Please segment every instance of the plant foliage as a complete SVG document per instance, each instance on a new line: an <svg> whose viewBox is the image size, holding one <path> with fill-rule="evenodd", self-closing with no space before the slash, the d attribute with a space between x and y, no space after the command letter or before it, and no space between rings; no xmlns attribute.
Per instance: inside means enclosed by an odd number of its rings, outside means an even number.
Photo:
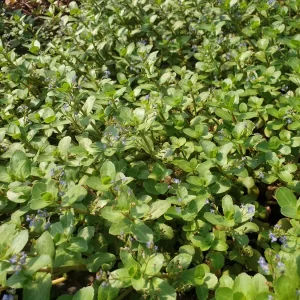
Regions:
<svg viewBox="0 0 300 300"><path fill-rule="evenodd" d="M278 1L196 0L87 0L79 4L72 2L65 6L52 1L45 14L38 16L2 9L0 21L0 215L0 286L4 300L21 299L93 300L150 299L174 300L184 294L188 298L224 300L299 300L300 276L300 178L299 168L300 130L300 37L299 0ZM66 281L72 270L79 278L88 272L95 277L92 284L79 290L73 295L54 295L54 285Z"/></svg>

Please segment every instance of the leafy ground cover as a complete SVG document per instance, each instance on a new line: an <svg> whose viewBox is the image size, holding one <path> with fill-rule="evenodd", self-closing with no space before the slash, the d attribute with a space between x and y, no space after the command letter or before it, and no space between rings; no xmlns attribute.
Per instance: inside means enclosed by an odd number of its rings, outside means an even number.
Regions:
<svg viewBox="0 0 300 300"><path fill-rule="evenodd" d="M299 0L280 1L126 0L86 1L70 4L51 2L43 14L30 14L2 7L0 22L0 162L0 285L3 300L24 299L92 300L137 299L293 300L300 299L300 199L299 149L300 145L300 35Z"/></svg>

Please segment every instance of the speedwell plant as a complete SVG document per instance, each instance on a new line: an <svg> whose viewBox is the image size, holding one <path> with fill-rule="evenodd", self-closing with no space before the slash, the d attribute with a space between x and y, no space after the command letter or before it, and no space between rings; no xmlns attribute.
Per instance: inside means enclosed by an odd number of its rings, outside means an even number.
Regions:
<svg viewBox="0 0 300 300"><path fill-rule="evenodd" d="M2 7L0 23L0 162L0 238L0 288L3 300L12 299L105 300L138 299L293 300L300 299L300 178L299 167L300 131L300 0L265 1L141 0L87 0L80 3L70 2L67 6L53 0L45 13L28 15ZM63 287L89 276L90 282L68 293Z"/></svg>

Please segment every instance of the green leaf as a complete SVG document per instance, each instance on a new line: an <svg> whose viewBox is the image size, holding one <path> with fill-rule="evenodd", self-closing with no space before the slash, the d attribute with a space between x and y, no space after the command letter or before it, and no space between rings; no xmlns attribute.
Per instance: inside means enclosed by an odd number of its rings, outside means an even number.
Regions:
<svg viewBox="0 0 300 300"><path fill-rule="evenodd" d="M156 296L157 294L159 300L176 300L176 293L173 287L167 283L168 282L164 280L157 277L154 277L152 280L153 290L160 290L160 292L158 295L156 292ZM151 292L150 293L151 295Z"/></svg>
<svg viewBox="0 0 300 300"><path fill-rule="evenodd" d="M87 193L86 189L79 185L74 185L76 186L72 186L69 190L68 188L67 192L63 195L62 200L62 206L70 206L74 203L76 202L80 202L86 197Z"/></svg>
<svg viewBox="0 0 300 300"><path fill-rule="evenodd" d="M86 240L84 238L80 237L72 237L69 241L69 247L68 245L66 249L71 250L69 251L80 252L86 252L88 250L88 246Z"/></svg>
<svg viewBox="0 0 300 300"><path fill-rule="evenodd" d="M52 261L49 255L43 254L36 257L30 258L29 258L27 263L26 266L26 271L23 271L27 274L33 275L36 272L40 269L44 267L49 266L52 264Z"/></svg>
<svg viewBox="0 0 300 300"><path fill-rule="evenodd" d="M36 250L39 255L44 254L48 255L49 257L53 258L55 254L55 249L51 234L47 231L45 231L38 239L36 242Z"/></svg>
<svg viewBox="0 0 300 300"><path fill-rule="evenodd" d="M204 215L204 218L209 222L214 225L224 225L225 222L224 217L215 214L210 212L206 212Z"/></svg>
<svg viewBox="0 0 300 300"><path fill-rule="evenodd" d="M164 263L164 256L160 253L158 254L153 254L142 267L142 272L149 276L153 276L157 274L161 269Z"/></svg>
<svg viewBox="0 0 300 300"><path fill-rule="evenodd" d="M92 286L88 287L86 287L79 290L75 295L72 300L93 300L94 298L94 290Z"/></svg>
<svg viewBox="0 0 300 300"><path fill-rule="evenodd" d="M236 293L240 293L244 295L246 298L247 299L251 300L255 298L256 290L251 278L248 274L244 273L240 273L236 278L234 282L233 291L234 295Z"/></svg>
<svg viewBox="0 0 300 300"><path fill-rule="evenodd" d="M18 179L18 180L23 181L28 177L30 176L31 172L31 165L30 161L27 157L23 151L18 150L13 153L13 154L10 161L10 166L12 174Z"/></svg>
<svg viewBox="0 0 300 300"><path fill-rule="evenodd" d="M252 279L252 281L255 287L256 294L267 292L269 291L268 284L268 282L266 278L261 274L257 273L257 275L256 273Z"/></svg>
<svg viewBox="0 0 300 300"><path fill-rule="evenodd" d="M169 208L170 208L171 204L165 200L157 200L157 201L152 203L150 207L150 209L147 215L146 220L153 220L157 219L161 216L166 213Z"/></svg>
<svg viewBox="0 0 300 300"><path fill-rule="evenodd" d="M98 252L96 253L91 255L87 258L86 263L87 268L89 272L95 272L104 264L106 264L114 262L116 258L114 254L103 252Z"/></svg>
<svg viewBox="0 0 300 300"><path fill-rule="evenodd" d="M17 254L22 251L26 244L27 244L29 236L27 230L22 230L14 237L10 246L9 252L13 254Z"/></svg>
<svg viewBox="0 0 300 300"><path fill-rule="evenodd" d="M113 184L104 184L102 183L100 178L95 176L90 176L86 181L86 185L91 188L95 190L105 192L103 191L108 191L112 185ZM110 177L106 177L109 179L105 181L107 182L110 182ZM105 177L101 178L104 179L105 179Z"/></svg>
<svg viewBox="0 0 300 300"><path fill-rule="evenodd" d="M30 285L26 285L24 288L23 293L23 300L29 300L38 299L49 300L50 298L50 293L52 285L51 274L45 274L43 273L37 277L35 281L30 282Z"/></svg>
<svg viewBox="0 0 300 300"><path fill-rule="evenodd" d="M281 214L287 217L296 219L300 219L300 213L297 212L297 209L295 205L295 207L289 206L282 206L280 212L281 210Z"/></svg>
<svg viewBox="0 0 300 300"><path fill-rule="evenodd" d="M168 188L168 184L166 183L159 183L155 185L155 189L161 194L165 194L167 192Z"/></svg>
<svg viewBox="0 0 300 300"><path fill-rule="evenodd" d="M215 295L216 300L233 300L233 293L231 288L225 287L221 287L216 290Z"/></svg>
<svg viewBox="0 0 300 300"><path fill-rule="evenodd" d="M143 243L145 243L153 241L153 235L152 231L148 226L141 222L140 223L136 223L131 225L131 230L136 239L137 240Z"/></svg>
<svg viewBox="0 0 300 300"><path fill-rule="evenodd" d="M115 179L116 174L115 165L110 161L105 161L100 169L100 173L101 179L103 184L107 184L111 181ZM107 182L106 178L109 178L109 182ZM105 182L102 181L105 179Z"/></svg>
<svg viewBox="0 0 300 300"><path fill-rule="evenodd" d="M176 255L169 263L166 268L166 271L169 273L175 273L179 271L180 270L188 268L191 262L193 257L190 255L185 253L181 253L181 254Z"/></svg>
<svg viewBox="0 0 300 300"><path fill-rule="evenodd" d="M296 280L285 275L281 275L279 278L274 280L274 289L276 294L280 300L288 299L291 300L295 300L297 299L296 288Z"/></svg>
<svg viewBox="0 0 300 300"><path fill-rule="evenodd" d="M125 268L121 268L123 269L118 269L110 273L109 280L109 284L110 282L111 286L119 289L121 288L125 288L131 285L131 278L128 273L128 270Z"/></svg>
<svg viewBox="0 0 300 300"><path fill-rule="evenodd" d="M206 284L202 284L204 285L197 286L196 289L196 294L198 298L199 299L204 300L208 299L209 291L209 290Z"/></svg>
<svg viewBox="0 0 300 300"><path fill-rule="evenodd" d="M277 201L281 207L284 206L296 207L297 203L297 200L295 196L292 191L285 187L281 187L277 189L275 193L275 197Z"/></svg>
<svg viewBox="0 0 300 300"><path fill-rule="evenodd" d="M213 252L211 253L210 253L208 257L211 261L212 266L216 269L220 269L224 266L225 260L224 255L219 252Z"/></svg>
<svg viewBox="0 0 300 300"><path fill-rule="evenodd" d="M116 300L119 292L119 289L111 286L109 284L108 286L100 285L98 289L98 300Z"/></svg>
<svg viewBox="0 0 300 300"><path fill-rule="evenodd" d="M61 157L64 159L66 159L68 151L70 147L71 142L71 138L70 136L66 136L64 137L59 141L58 148L57 148Z"/></svg>

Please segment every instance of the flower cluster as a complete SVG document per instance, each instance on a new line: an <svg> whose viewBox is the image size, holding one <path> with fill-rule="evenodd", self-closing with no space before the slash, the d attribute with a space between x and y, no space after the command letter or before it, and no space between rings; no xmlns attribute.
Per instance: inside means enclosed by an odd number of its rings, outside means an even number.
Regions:
<svg viewBox="0 0 300 300"><path fill-rule="evenodd" d="M18 254L14 254L9 260L9 261L13 267L14 271L17 273L21 271L23 267L26 263L27 254L24 252L22 252Z"/></svg>
<svg viewBox="0 0 300 300"><path fill-rule="evenodd" d="M29 222L29 227L33 227L37 225L38 223L43 224L41 223L45 221L45 219L49 217L49 213L45 210L38 210L37 213L37 215L32 214L30 215L26 215L26 221ZM51 224L48 220L45 224L45 229L47 230L51 225Z"/></svg>
<svg viewBox="0 0 300 300"><path fill-rule="evenodd" d="M146 243L147 248L150 249L154 249L156 252L158 250L158 246L154 245L153 241L150 241Z"/></svg>
<svg viewBox="0 0 300 300"><path fill-rule="evenodd" d="M258 263L262 269L265 273L268 273L269 269L269 266L265 259L262 257L260 257L258 261Z"/></svg>

